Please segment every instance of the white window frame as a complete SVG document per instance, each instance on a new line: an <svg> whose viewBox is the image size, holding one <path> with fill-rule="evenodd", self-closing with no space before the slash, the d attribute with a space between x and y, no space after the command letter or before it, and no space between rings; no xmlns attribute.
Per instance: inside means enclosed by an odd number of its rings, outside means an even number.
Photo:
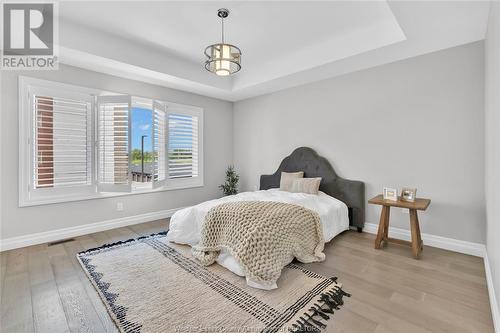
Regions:
<svg viewBox="0 0 500 333"><path fill-rule="evenodd" d="M164 185L153 188L142 188L134 189L130 192L99 192L97 184L97 172L98 164L96 131L97 126L96 97L120 93L106 91L57 82L22 76L19 76L18 86L19 126L19 181L19 207L24 207L58 203L76 201L88 200L111 197L115 197L200 187L204 186L204 159L203 146L204 142L203 131L204 123L203 118L204 110L199 107L174 103L155 98L147 98L153 100L157 100L167 105L167 112L169 107L183 113L198 116L199 173L198 177L194 177L182 179L167 179ZM76 187L60 189L43 194L42 192L35 194L31 186L32 152L33 146L31 142L33 118L30 100L33 87L37 87L49 90L55 90L59 89L68 92L91 95L95 97L91 107L92 117L92 165L91 169L92 185L83 190ZM131 95L136 98L136 95Z"/></svg>

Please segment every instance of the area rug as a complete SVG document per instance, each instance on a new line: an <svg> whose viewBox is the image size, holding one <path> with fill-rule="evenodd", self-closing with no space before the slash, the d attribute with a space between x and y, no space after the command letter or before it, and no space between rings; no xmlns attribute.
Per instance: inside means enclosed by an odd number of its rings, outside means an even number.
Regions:
<svg viewBox="0 0 500 333"><path fill-rule="evenodd" d="M78 253L78 259L87 275L99 294L120 332L319 332L326 327L326 323L343 304L343 296L351 296L343 291L336 279L322 276L293 263L286 266L278 282L279 289L268 291L247 287L245 279L216 264L206 267L202 266L191 256L190 247L172 244L166 241L166 233L162 233L107 245Z"/></svg>

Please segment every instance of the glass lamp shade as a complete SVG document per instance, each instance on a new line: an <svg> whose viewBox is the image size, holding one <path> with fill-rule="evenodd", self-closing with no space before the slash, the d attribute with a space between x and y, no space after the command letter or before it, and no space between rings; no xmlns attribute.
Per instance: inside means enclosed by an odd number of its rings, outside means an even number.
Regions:
<svg viewBox="0 0 500 333"><path fill-rule="evenodd" d="M220 76L227 76L233 74L237 72L241 69L241 52L239 48L235 46L228 44L222 44L209 45L205 50L205 54L207 58L205 63L205 67L207 70Z"/></svg>

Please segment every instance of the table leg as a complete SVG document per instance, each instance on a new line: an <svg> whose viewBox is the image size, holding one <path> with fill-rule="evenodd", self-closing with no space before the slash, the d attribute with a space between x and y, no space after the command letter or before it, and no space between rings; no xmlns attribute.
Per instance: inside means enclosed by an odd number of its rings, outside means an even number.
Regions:
<svg viewBox="0 0 500 333"><path fill-rule="evenodd" d="M415 214L416 219L417 223L416 223L419 240L419 245L420 245L419 249L421 253L423 250L423 242L421 237L421 233L419 223L418 214Z"/></svg>
<svg viewBox="0 0 500 333"><path fill-rule="evenodd" d="M387 206L387 209L384 226L384 232L383 241L387 243L388 241L389 222L390 216L390 206Z"/></svg>
<svg viewBox="0 0 500 333"><path fill-rule="evenodd" d="M419 256L423 248L423 243L421 239L421 237L418 218L417 211L413 209L409 209L410 215L411 232L412 240L412 251L413 255L415 258L419 258Z"/></svg>
<svg viewBox="0 0 500 333"><path fill-rule="evenodd" d="M389 225L390 207L388 206L382 206L382 209L379 224L377 236L375 240L375 249L380 249L383 241L386 240L387 242L388 231Z"/></svg>

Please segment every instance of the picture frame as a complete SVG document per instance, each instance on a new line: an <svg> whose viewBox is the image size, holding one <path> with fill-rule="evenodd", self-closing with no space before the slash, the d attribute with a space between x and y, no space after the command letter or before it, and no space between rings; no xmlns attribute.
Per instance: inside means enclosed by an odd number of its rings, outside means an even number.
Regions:
<svg viewBox="0 0 500 333"><path fill-rule="evenodd" d="M411 202L415 202L416 197L416 193L417 189L416 188L404 187L403 187L401 191L401 200L404 201Z"/></svg>
<svg viewBox="0 0 500 333"><path fill-rule="evenodd" d="M397 189L392 188L384 187L383 192L383 196L384 200L397 201L398 201Z"/></svg>

